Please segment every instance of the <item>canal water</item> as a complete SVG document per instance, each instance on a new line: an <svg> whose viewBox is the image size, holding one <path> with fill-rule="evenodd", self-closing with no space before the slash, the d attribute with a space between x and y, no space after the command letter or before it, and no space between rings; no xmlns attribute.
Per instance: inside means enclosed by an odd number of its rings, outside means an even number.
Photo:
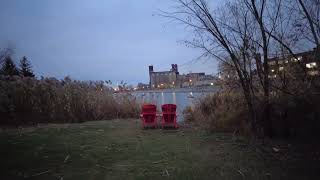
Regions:
<svg viewBox="0 0 320 180"><path fill-rule="evenodd" d="M164 104L176 104L177 106L177 111L178 115L177 120L179 122L183 121L183 115L182 113L184 109L189 105L192 109L194 106L194 104L196 100L200 97L205 96L213 92L187 92L171 91L173 92L167 91L156 91L154 92L138 92L134 93L136 99L141 105L145 103L150 103L155 104L157 105L157 109L160 113L161 111L161 105Z"/></svg>

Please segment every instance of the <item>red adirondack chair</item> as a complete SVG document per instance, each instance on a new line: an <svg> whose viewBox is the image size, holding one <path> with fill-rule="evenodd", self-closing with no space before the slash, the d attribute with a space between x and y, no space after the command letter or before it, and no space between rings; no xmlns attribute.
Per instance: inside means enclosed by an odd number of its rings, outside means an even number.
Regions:
<svg viewBox="0 0 320 180"><path fill-rule="evenodd" d="M142 122L142 126L143 128L150 127L157 127L156 114L156 105L152 104L146 104L142 105L142 111L140 115Z"/></svg>
<svg viewBox="0 0 320 180"><path fill-rule="evenodd" d="M161 106L162 110L162 128L167 127L171 127L178 128L178 125L176 119L177 116L176 111L177 106L174 104L165 104Z"/></svg>

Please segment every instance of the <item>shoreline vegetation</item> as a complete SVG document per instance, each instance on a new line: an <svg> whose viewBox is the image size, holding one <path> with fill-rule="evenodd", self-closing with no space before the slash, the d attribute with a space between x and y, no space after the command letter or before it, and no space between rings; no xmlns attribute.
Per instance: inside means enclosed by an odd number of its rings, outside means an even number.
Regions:
<svg viewBox="0 0 320 180"><path fill-rule="evenodd" d="M194 91L199 92L216 92L218 91L217 87L209 86L200 86L198 87L179 88L173 88L157 89L153 89L137 90L131 92L136 93L142 93L157 92L157 93L161 92L165 93L176 92L190 92Z"/></svg>
<svg viewBox="0 0 320 180"><path fill-rule="evenodd" d="M45 78L37 79L32 77L10 76L0 76L0 114L1 118L0 125L5 126L35 125L39 123L78 123L86 121L121 118L138 118L140 108L133 95L127 94L113 94L113 90L109 87L105 86L103 81L81 81L73 80L67 77L62 80L58 80L54 78Z"/></svg>

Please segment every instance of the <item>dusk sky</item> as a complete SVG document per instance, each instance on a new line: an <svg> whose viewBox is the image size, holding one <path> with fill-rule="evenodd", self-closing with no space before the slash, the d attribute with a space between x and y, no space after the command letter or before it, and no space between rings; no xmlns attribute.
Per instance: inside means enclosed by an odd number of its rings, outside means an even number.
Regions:
<svg viewBox="0 0 320 180"><path fill-rule="evenodd" d="M68 75L75 79L84 80L110 80L117 82L123 80L129 83L148 82L148 65L154 65L154 71L169 70L172 63L178 64L180 73L197 72L204 72L211 74L216 72L216 66L213 60L207 61L193 62L202 52L198 49L187 48L178 41L192 38L192 33L183 26L157 15L159 9L169 11L173 5L171 0L48 0L1 0L0 13L1 28L0 33L0 48L11 47L16 48L14 57L17 62L23 56L27 56L30 61L37 76L52 76L58 78L62 78Z"/></svg>

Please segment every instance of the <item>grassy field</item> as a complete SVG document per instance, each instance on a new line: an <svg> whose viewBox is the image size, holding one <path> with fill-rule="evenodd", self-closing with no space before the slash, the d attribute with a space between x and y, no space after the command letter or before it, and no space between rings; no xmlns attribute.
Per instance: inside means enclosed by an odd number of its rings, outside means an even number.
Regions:
<svg viewBox="0 0 320 180"><path fill-rule="evenodd" d="M110 121L89 122L81 124L59 125L50 125L38 128L29 128L22 130L16 130L4 131L0 133L0 142L1 170L0 179L54 179L62 180L75 179L79 180L108 179L181 179L185 180L192 179L298 179L318 179L320 170L318 162L309 163L292 158L288 160L278 153L265 152L248 144L246 138L235 137L230 134L209 134L202 131L189 128L181 128L177 130L165 130L157 129L141 130L139 120L114 120Z"/></svg>

